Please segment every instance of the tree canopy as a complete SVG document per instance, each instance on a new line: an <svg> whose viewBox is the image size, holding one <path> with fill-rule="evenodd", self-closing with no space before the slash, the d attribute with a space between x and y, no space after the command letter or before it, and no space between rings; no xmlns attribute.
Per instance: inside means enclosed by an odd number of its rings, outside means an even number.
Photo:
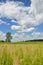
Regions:
<svg viewBox="0 0 43 65"><path fill-rule="evenodd" d="M11 37L11 32L7 32L6 35L6 42L11 42L12 36Z"/></svg>

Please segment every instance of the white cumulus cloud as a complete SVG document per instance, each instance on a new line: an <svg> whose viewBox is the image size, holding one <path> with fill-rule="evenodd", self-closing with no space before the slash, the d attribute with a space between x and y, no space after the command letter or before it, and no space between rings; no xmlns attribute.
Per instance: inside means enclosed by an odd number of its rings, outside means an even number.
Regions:
<svg viewBox="0 0 43 65"><path fill-rule="evenodd" d="M31 6L29 7L25 7L23 3L21 2L17 2L9 1L5 3L0 4L0 17L5 17L11 19L11 22L14 23L15 22L19 24L20 25L11 25L10 29L11 28L13 30L15 30L23 33L24 32L30 32L34 30L35 28L35 26L37 26L42 23L43 23L43 0L31 0ZM34 33L35 36L39 36L39 33ZM0 24L4 23L0 21ZM16 20L17 21L14 20L15 18Z"/></svg>
<svg viewBox="0 0 43 65"><path fill-rule="evenodd" d="M20 31L22 29L21 26L12 25L11 28L13 30Z"/></svg>
<svg viewBox="0 0 43 65"><path fill-rule="evenodd" d="M6 34L1 31L0 32L0 40L5 40L6 38Z"/></svg>
<svg viewBox="0 0 43 65"><path fill-rule="evenodd" d="M32 25L35 26L35 25L39 25L39 23L42 23L41 21L43 21L43 17L42 16L43 16L43 1L42 0L31 0L32 2L31 2L31 6L30 7L25 7L25 6L24 7L22 2L13 2L13 1L8 1L8 2L4 3L2 5L0 5L0 15L2 17L4 16L5 17L12 19L16 18L19 24L21 24L21 25L26 25L27 26L27 25L29 26L29 25L32 26ZM19 5L19 4L22 4L22 5ZM27 22L28 24L26 24ZM38 17L38 18L37 17ZM40 21L40 22L39 21Z"/></svg>

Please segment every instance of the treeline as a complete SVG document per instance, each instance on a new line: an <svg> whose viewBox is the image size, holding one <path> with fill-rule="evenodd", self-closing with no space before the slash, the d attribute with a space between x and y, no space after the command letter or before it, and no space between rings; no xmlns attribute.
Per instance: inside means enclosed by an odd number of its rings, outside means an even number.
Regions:
<svg viewBox="0 0 43 65"><path fill-rule="evenodd" d="M24 42L32 42L43 41L43 39L36 39L32 40L27 40Z"/></svg>

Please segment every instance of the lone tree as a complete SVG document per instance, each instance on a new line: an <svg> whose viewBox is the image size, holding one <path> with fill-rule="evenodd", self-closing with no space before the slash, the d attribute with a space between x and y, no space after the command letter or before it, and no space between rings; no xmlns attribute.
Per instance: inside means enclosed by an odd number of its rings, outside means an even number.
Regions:
<svg viewBox="0 0 43 65"><path fill-rule="evenodd" d="M12 37L10 32L7 32L6 35L6 42L11 42Z"/></svg>

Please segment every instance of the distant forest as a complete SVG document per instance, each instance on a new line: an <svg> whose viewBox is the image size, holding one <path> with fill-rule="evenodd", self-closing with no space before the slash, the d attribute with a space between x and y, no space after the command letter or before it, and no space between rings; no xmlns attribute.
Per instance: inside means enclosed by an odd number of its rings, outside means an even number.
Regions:
<svg viewBox="0 0 43 65"><path fill-rule="evenodd" d="M40 42L43 41L43 39L33 39L33 40L26 40L26 41L23 41L23 42L39 42L40 41ZM8 42L3 40L0 40L0 42ZM9 42L9 41L8 41ZM21 42L22 42L22 41Z"/></svg>
<svg viewBox="0 0 43 65"><path fill-rule="evenodd" d="M34 42L35 40L35 42L39 41L43 41L43 39L34 39L32 40L27 40L24 42Z"/></svg>

